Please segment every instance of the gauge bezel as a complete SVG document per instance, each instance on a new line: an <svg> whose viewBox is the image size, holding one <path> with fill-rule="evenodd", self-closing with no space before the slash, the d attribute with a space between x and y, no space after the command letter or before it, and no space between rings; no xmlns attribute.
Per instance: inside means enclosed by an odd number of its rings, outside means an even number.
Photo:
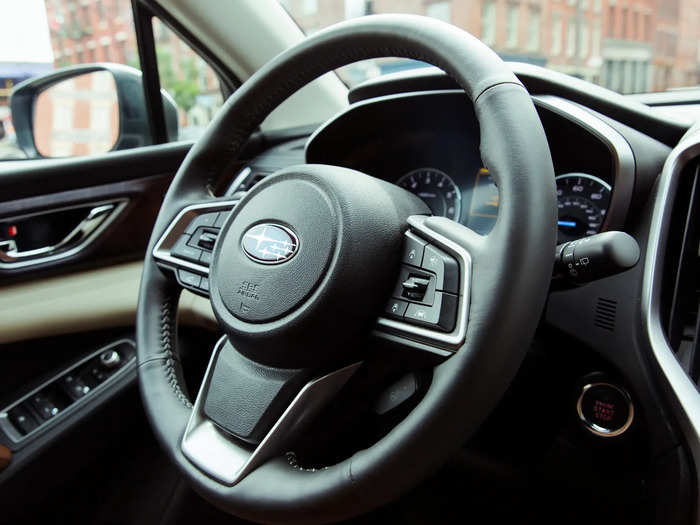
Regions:
<svg viewBox="0 0 700 525"><path fill-rule="evenodd" d="M455 200L456 212L456 218L445 217L456 222L461 223L462 221L462 193L460 188L452 177L443 171L437 168L427 166L412 170L400 176L394 183L398 186L400 186L401 181L419 172L428 171L434 172L439 174L446 178L453 187L456 194Z"/></svg>

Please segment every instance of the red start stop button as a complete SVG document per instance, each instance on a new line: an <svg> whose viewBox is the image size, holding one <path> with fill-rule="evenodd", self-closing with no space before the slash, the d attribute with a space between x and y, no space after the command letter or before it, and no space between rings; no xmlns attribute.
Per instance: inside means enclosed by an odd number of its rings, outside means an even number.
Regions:
<svg viewBox="0 0 700 525"><path fill-rule="evenodd" d="M585 385L578 399L577 406L578 416L588 430L599 437L613 437L621 435L631 426L634 416L634 408L630 395L621 387L610 383L598 382Z"/></svg>

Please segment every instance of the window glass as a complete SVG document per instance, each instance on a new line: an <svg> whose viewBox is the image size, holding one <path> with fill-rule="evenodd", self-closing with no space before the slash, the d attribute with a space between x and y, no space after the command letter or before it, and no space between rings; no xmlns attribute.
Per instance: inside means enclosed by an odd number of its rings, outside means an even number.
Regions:
<svg viewBox="0 0 700 525"><path fill-rule="evenodd" d="M507 61L525 62L577 77L624 93L667 90L700 85L700 0L376 0L372 1L362 0L279 0L302 30L309 34L340 21L368 14L403 13L425 15L444 20L476 36ZM376 76L412 68L425 67L425 63L396 58L381 58L342 68L337 73L350 87Z"/></svg>
<svg viewBox="0 0 700 525"><path fill-rule="evenodd" d="M151 144L150 126L144 101L135 96L133 89L142 90L139 57L131 0L17 0L0 14L0 160L38 157L83 156ZM165 107L170 122L179 124L176 134L172 125L169 129L171 139L194 140L200 135L223 101L218 78L211 67L165 25L154 18L154 36L161 86L171 96ZM32 106L28 106L25 113L34 113L34 119L20 118L15 124L10 107L10 94L19 83L80 64L116 64L132 68L119 67L119 73L105 71L103 76L115 76L111 92L112 102L117 99L117 92L129 89L130 114L143 114L143 122L139 121L122 136L119 115L121 110L118 102L106 106L107 94L99 82L91 80L102 77L93 73L63 79L42 97L38 92ZM306 10L317 10L317 2L305 1ZM31 132L21 134L18 142L16 125ZM120 82L117 75L128 77L130 83Z"/></svg>
<svg viewBox="0 0 700 525"><path fill-rule="evenodd" d="M167 91L177 105L178 127L178 140L197 140L223 103L222 92L218 77L212 68L180 38L160 20L153 18L153 26L159 75L161 87Z"/></svg>
<svg viewBox="0 0 700 525"><path fill-rule="evenodd" d="M110 62L140 68L130 0L19 0L2 10L0 17L0 160L25 158L26 154L18 145L9 104L11 90L22 81L45 75L63 67L87 63ZM76 111L96 107L96 103L71 105L55 104L49 109L53 121L62 129L62 144L54 140L52 148L48 148L43 137L37 145L53 154L70 156L94 153L94 144L86 144L85 129L76 127L71 123L99 118L100 111L94 110L88 115L77 115ZM104 94L85 90L86 97L101 98ZM47 108L43 100L41 108ZM110 112L107 118L114 118Z"/></svg>
<svg viewBox="0 0 700 525"><path fill-rule="evenodd" d="M519 4L509 4L507 8L506 29L506 48L516 48L518 44Z"/></svg>

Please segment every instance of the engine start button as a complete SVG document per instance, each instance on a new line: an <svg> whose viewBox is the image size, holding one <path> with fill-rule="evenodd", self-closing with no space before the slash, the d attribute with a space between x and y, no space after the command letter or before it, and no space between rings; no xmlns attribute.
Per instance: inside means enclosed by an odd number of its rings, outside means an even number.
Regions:
<svg viewBox="0 0 700 525"><path fill-rule="evenodd" d="M625 390L618 386L608 383L600 382L585 385L578 399L577 406L578 416L588 430L597 436L606 437L613 437L618 436L625 432L631 425L634 417L634 407L630 396Z"/></svg>

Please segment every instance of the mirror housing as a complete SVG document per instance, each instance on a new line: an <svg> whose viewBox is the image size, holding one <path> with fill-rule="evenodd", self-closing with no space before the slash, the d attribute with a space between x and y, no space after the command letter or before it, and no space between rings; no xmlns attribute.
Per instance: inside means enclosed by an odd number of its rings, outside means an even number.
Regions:
<svg viewBox="0 0 700 525"><path fill-rule="evenodd" d="M29 79L15 86L11 94L10 107L18 145L30 159L46 158L37 146L36 131L34 127L35 111L40 94L62 82L84 75L97 72L108 72L114 80L118 105L118 131L109 151L121 150L153 144L149 119L142 82L142 74L139 70L126 65L106 63L77 65L66 67L46 75ZM165 90L161 90L162 99L166 122L166 129L169 141L178 140L178 117L175 102Z"/></svg>

